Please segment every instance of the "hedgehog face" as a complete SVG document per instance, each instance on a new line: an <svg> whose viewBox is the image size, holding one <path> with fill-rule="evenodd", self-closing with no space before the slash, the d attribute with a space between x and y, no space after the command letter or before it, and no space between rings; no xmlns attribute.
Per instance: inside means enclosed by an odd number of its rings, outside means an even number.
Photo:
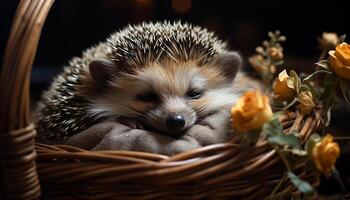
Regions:
<svg viewBox="0 0 350 200"><path fill-rule="evenodd" d="M194 63L184 63L180 64L166 63L155 63L142 69L132 78L133 80L135 91L129 96L133 97L132 102L128 107L132 110L142 114L144 117L145 126L176 136L193 125L200 116L200 112L204 112L204 108L200 108L202 103L206 97L208 82L208 78L198 69Z"/></svg>
<svg viewBox="0 0 350 200"><path fill-rule="evenodd" d="M143 124L144 127L162 132L174 136L179 136L198 121L224 107L234 102L235 96L232 90L232 83L234 74L228 75L227 71L223 70L223 64L216 62L204 65L199 65L195 62L191 61L183 62L164 61L151 63L130 73L122 73L108 81L108 90L95 100L94 111L102 111L112 116L121 116L135 119ZM236 72L238 66L232 66L232 71Z"/></svg>
<svg viewBox="0 0 350 200"><path fill-rule="evenodd" d="M239 90L245 90L239 86L232 89L232 83L241 61L239 54L227 50L225 43L218 39L215 34L203 28L186 23L176 22L172 23L166 22L146 23L127 27L120 31L112 34L107 40L84 52L82 58L74 58L60 76L56 78L49 91L45 93L38 109L38 115L41 116L37 124L43 136L48 137L67 138L86 129L90 126L105 120L116 120L123 124L125 118L132 118L130 125L134 125L133 120L138 124L144 125L150 128L177 135L205 117L234 102L233 94Z"/></svg>

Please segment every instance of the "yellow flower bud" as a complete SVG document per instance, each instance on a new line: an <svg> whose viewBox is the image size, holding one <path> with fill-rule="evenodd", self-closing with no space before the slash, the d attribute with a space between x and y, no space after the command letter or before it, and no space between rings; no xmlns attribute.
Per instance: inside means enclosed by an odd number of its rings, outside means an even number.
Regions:
<svg viewBox="0 0 350 200"><path fill-rule="evenodd" d="M311 155L317 168L322 172L326 173L330 173L332 170L334 166L336 161L340 154L340 149L338 144L334 142L333 143L333 139L332 135L328 134L322 139L322 140L315 144L313 148L312 149L312 155Z"/></svg>
<svg viewBox="0 0 350 200"><path fill-rule="evenodd" d="M245 132L254 130L258 130L262 127L265 122L269 121L273 114L269 103L269 99L267 96L263 95L258 91L249 91L244 94L231 109L231 116L234 129L240 132Z"/></svg>
<svg viewBox="0 0 350 200"><path fill-rule="evenodd" d="M269 70L268 65L268 64L264 58L262 58L264 57L258 54L253 56L248 59L249 63L253 66L256 71L260 73L264 73L268 71Z"/></svg>
<svg viewBox="0 0 350 200"><path fill-rule="evenodd" d="M263 53L264 51L263 47L259 46L257 47L256 48L256 52L259 53Z"/></svg>
<svg viewBox="0 0 350 200"><path fill-rule="evenodd" d="M287 101L292 99L296 94L296 90L295 88L293 79L287 74L286 70L283 70L279 75L275 82L274 89L273 87L274 94L276 99L283 101Z"/></svg>
<svg viewBox="0 0 350 200"><path fill-rule="evenodd" d="M283 57L282 49L273 47L271 49L270 47L269 54L269 55L273 60L278 61L282 59Z"/></svg>
<svg viewBox="0 0 350 200"><path fill-rule="evenodd" d="M313 109L315 106L315 102L314 102L312 93L309 91L302 91L298 97L298 102L300 103L297 107L301 112L301 113L306 115L310 113Z"/></svg>
<svg viewBox="0 0 350 200"><path fill-rule="evenodd" d="M322 39L321 37L320 42L323 48L335 48L333 47L337 44L338 38L338 37L336 33L330 33L324 32L322 35Z"/></svg>
<svg viewBox="0 0 350 200"><path fill-rule="evenodd" d="M329 51L330 59L331 66L337 75L344 78L349 79L350 79L350 45L344 42L338 45L337 44L335 51L333 50Z"/></svg>

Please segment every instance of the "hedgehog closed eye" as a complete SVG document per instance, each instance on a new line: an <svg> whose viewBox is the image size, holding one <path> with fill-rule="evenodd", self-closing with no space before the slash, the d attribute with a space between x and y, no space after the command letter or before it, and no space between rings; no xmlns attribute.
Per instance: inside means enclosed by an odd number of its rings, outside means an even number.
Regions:
<svg viewBox="0 0 350 200"><path fill-rule="evenodd" d="M198 99L202 97L203 93L203 91L192 89L190 90L186 93L186 96L190 98L191 99Z"/></svg>
<svg viewBox="0 0 350 200"><path fill-rule="evenodd" d="M158 100L159 99L156 93L152 92L145 92L147 93L142 93L137 95L136 98L137 100L145 102L154 102Z"/></svg>

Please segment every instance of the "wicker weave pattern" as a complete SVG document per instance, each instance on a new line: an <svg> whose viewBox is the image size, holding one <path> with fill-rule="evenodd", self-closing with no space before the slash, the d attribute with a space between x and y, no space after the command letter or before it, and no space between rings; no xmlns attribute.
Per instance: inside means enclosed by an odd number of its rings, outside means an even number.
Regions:
<svg viewBox="0 0 350 200"><path fill-rule="evenodd" d="M31 125L28 127L11 132L8 134L2 133L0 136L0 140L2 141L1 150L3 158L6 162L3 162L3 177L6 183L7 193L7 198L12 199L27 199L38 198L40 194L40 188L36 170L35 160L36 154L33 147L35 142L34 137L35 139L36 132L33 125Z"/></svg>
<svg viewBox="0 0 350 200"><path fill-rule="evenodd" d="M3 179L5 180L6 196L9 199L37 199L40 195L40 189L39 182L36 171L34 144L36 133L33 126L30 122L29 115L29 91L30 73L42 27L47 14L53 2L52 0L38 0L28 1L22 0L17 10L8 42L0 79L0 131L1 153Z"/></svg>
<svg viewBox="0 0 350 200"><path fill-rule="evenodd" d="M239 138L233 138L233 140L225 144L212 145L170 157L156 154L138 152L118 151L108 151L92 152L69 146L61 145L51 146L37 143L36 148L39 155L37 161L39 174L44 190L44 196L64 196L72 198L102 199L106 198L121 199L160 199L165 197L172 199L228 199L233 197L240 198L254 199L264 196L268 196L277 184L281 184L280 190L276 191L278 195L283 196L296 190L286 179L279 183L284 174L285 168L274 150L273 151L264 139L255 146L244 146L237 144ZM281 118L285 131L299 130L303 127L300 133L306 136L313 131L318 120L317 115L304 120L299 113L290 113ZM300 176L306 179L311 179L314 177L307 177L305 171L300 171Z"/></svg>
<svg viewBox="0 0 350 200"><path fill-rule="evenodd" d="M280 159L263 139L254 146L242 146L238 137L234 137L231 141L225 144L212 145L170 157L162 155L141 152L113 151L91 152L69 146L58 145L54 146L39 144L34 145L35 131L29 119L29 87L30 73L43 24L54 0L21 0L14 20L11 34L9 38L0 79L0 134L2 177L5 182L6 198L11 199L37 199L41 195L38 177L39 177L43 195L49 199L75 199L79 198L90 199L170 199L230 199L235 198L256 199L268 198L272 191L278 197L282 198L293 193L295 189L288 180L284 179L285 169ZM289 113L282 116L280 120L286 132L298 130L304 142L321 123L319 111L315 114L306 118L298 113ZM308 180L316 180L300 166L294 170L302 178Z"/></svg>

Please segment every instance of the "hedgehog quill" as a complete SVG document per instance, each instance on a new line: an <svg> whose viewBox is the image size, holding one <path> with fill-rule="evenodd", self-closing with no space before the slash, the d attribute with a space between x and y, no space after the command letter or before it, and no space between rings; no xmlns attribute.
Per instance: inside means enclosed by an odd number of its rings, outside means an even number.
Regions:
<svg viewBox="0 0 350 200"><path fill-rule="evenodd" d="M243 82L248 80L239 70L242 61L238 53L227 49L225 43L220 40L212 33L203 28L180 22L159 22L157 23L144 23L126 28L111 35L107 40L85 51L81 57L73 58L63 72L54 81L48 91L44 93L37 109L37 119L36 123L39 134L38 141L48 143L62 143L72 136L79 133L96 124L105 121L110 121L125 124L131 127L153 131L175 138L185 135L194 125L203 124L203 120L219 112L228 110L236 100L240 93L249 89ZM213 134L224 135L221 139L214 142L223 142L229 138L228 129L220 129L222 133L213 132ZM225 114L218 121L222 120L229 121L229 116Z"/></svg>

